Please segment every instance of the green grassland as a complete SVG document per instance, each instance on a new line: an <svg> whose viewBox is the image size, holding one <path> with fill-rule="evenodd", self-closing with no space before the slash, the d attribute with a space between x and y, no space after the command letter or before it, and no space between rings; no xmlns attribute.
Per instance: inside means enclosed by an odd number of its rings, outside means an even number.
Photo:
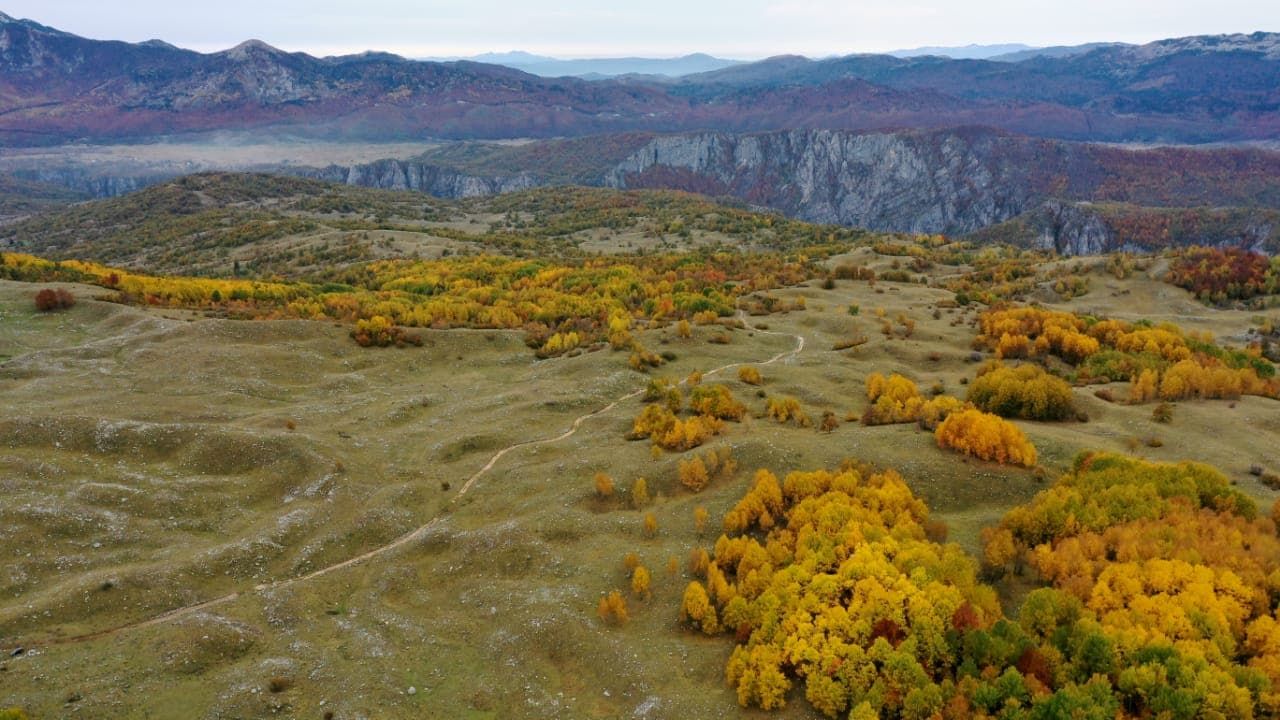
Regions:
<svg viewBox="0 0 1280 720"><path fill-rule="evenodd" d="M350 341L348 325L304 320L234 321L181 309L131 306L92 300L101 287L0 281L0 498L0 707L21 706L34 717L359 718L552 718L815 717L799 693L777 714L740 710L722 671L733 644L682 629L677 614L690 549L714 543L722 515L741 497L757 467L780 473L835 465L850 457L899 470L963 548L978 554L980 530L1048 485L1082 448L1130 452L1152 459L1209 461L1267 507L1277 496L1248 471L1253 464L1276 469L1280 419L1274 399L1178 402L1170 425L1153 422L1150 407L1106 403L1088 386L1072 390L1088 422L1017 422L1039 449L1039 470L1004 467L946 452L913 424L870 427L844 421L830 434L763 418L766 397L794 396L811 417L861 415L867 374L897 372L960 397L976 369L971 346L979 304L956 307L947 284L973 267L940 263L909 272L918 282L815 279L771 294L806 309L750 317L744 325L695 325L686 339L669 322L635 332L640 344L675 358L647 375L628 368L627 353L603 348L538 361L518 330L421 330L421 347L365 349ZM93 248L93 259L160 271L181 268L184 253L157 254L179 242L196 270L219 275L235 257L258 273L252 254L328 233L397 233L387 255L449 250L584 253L590 248L635 251L624 243L693 247L700 242L786 250L829 242L835 230L781 221L679 195L540 192L453 206L415 196L366 192L375 209L319 183L231 189L196 178L130 205L86 204L9 234L29 249L66 257ZM1239 346L1257 313L1210 308L1158 279L1164 260L1118 279L1102 259L1044 265L1025 293L1050 308L1128 319L1172 320ZM626 440L650 376L679 378L719 368L704 381L724 382L748 408L747 417L692 453L652 452L648 443ZM210 211L236 229L240 212L315 223L313 230L228 245L229 255L192 244L189 228L150 244L136 230L144 215L200 217ZM595 617L600 595L629 585L622 558L631 551L653 572L652 597L630 599L630 623L614 629ZM695 495L676 481L681 458L729 446L741 470ZM852 265L900 273L904 259L885 240L849 232L835 240L862 245L823 260L826 269ZM41 287L66 287L81 300L67 312L37 313L31 299ZM879 311L916 322L910 337L881 335ZM1088 278L1088 290L1069 299L1052 288L1064 275ZM643 476L654 499L642 509L631 506L626 489ZM597 498L591 478L600 471L616 479L615 498ZM759 366L766 382L759 387L741 383L733 365ZM281 263L279 270L301 278L329 261ZM34 247L57 226L86 238ZM699 535L692 517L698 505L711 511L711 528ZM1011 602L1028 588L1011 581L1000 588ZM657 518L656 537L642 532L645 511ZM832 349L859 334L868 341L850 349Z"/></svg>

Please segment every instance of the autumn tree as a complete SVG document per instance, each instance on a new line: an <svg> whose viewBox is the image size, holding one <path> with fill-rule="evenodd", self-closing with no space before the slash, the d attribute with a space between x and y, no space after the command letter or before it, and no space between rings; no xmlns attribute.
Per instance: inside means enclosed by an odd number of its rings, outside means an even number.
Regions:
<svg viewBox="0 0 1280 720"><path fill-rule="evenodd" d="M600 598L597 613L601 620L607 624L614 625L624 625L629 619L626 600L620 591L615 590Z"/></svg>
<svg viewBox="0 0 1280 720"><path fill-rule="evenodd" d="M613 479L605 473L601 472L597 472L594 477L594 486L597 497L603 500L613 497L615 486Z"/></svg>
<svg viewBox="0 0 1280 720"><path fill-rule="evenodd" d="M679 479L682 485L693 492L699 492L705 488L710 480L706 467L701 458L695 457L690 460L681 460L678 469Z"/></svg>
<svg viewBox="0 0 1280 720"><path fill-rule="evenodd" d="M641 477L634 481L630 494L633 507L638 508L644 507L650 502L650 498L645 478Z"/></svg>
<svg viewBox="0 0 1280 720"><path fill-rule="evenodd" d="M632 572L631 583L632 592L639 597L648 598L650 594L650 588L651 576L649 571L644 565L637 565Z"/></svg>
<svg viewBox="0 0 1280 720"><path fill-rule="evenodd" d="M700 535L705 531L709 518L709 514L705 507L701 506L698 506L694 509L693 514L696 532Z"/></svg>
<svg viewBox="0 0 1280 720"><path fill-rule="evenodd" d="M643 527L644 535L649 538L652 538L656 536L658 528L658 524L655 516L651 511L644 514L643 523Z"/></svg>
<svg viewBox="0 0 1280 720"><path fill-rule="evenodd" d="M709 635L718 633L720 628L716 612L704 587L698 581L690 581L683 595L680 611L681 620L689 623L693 626Z"/></svg>

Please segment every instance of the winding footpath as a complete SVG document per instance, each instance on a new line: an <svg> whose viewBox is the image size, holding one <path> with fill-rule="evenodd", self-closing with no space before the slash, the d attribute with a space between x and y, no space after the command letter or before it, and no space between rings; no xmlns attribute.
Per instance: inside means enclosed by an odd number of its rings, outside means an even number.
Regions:
<svg viewBox="0 0 1280 720"><path fill-rule="evenodd" d="M232 602L250 593L261 593L281 589L309 581L393 552L422 538L444 519L445 515L438 515L426 523L388 543L342 561L299 576L257 585L248 590L234 592L195 604L175 608L148 619L76 636L46 640L43 645L64 645L91 641L127 631L155 626ZM621 396L605 406L576 418L565 432L553 437L519 442L498 450L487 463L468 478L451 501L449 507L458 504L484 475L490 472L503 457L518 449L561 442L573 436L587 420L610 412L620 404L643 394L644 390L640 389ZM750 324L744 312L740 310L737 317L748 330L761 334L792 337L795 341L795 347L760 362L740 362L723 365L703 373L704 378L744 365L767 366L797 357L804 349L806 342L804 336L760 329Z"/></svg>

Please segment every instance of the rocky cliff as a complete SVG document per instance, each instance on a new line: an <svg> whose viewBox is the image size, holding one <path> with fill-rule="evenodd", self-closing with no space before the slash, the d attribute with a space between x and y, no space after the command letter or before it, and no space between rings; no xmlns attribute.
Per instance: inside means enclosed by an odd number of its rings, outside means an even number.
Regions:
<svg viewBox="0 0 1280 720"><path fill-rule="evenodd" d="M349 185L394 190L412 190L442 198L455 199L490 195L530 189L544 184L531 172L522 172L504 176L483 177L423 162L397 160L382 160L377 162L346 167L337 165L317 170L294 170L295 174Z"/></svg>
<svg viewBox="0 0 1280 720"><path fill-rule="evenodd" d="M1280 208L1280 153L1258 150L1202 150L1186 148L1158 148L1142 150L1032 138L983 129L867 133L815 130L743 135L712 133L658 137L604 174L605 185L621 188L670 188L738 198L807 220L897 231L962 234L1001 223L1031 210L1048 200L1114 202L1161 207L1222 206ZM1071 218L1063 218L1086 248L1092 242L1087 223L1076 228Z"/></svg>
<svg viewBox="0 0 1280 720"><path fill-rule="evenodd" d="M1008 150L997 152L996 144L1008 144L1005 137L990 133L847 133L832 131L796 131L743 136L712 133L658 138L606 174L605 183L618 188L672 187L716 195L730 195L811 221L924 233L964 232L1006 220L1023 212L1038 194L1024 164L1017 161Z"/></svg>
<svg viewBox="0 0 1280 720"><path fill-rule="evenodd" d="M1145 252L1157 251L1166 247L1194 245L1221 247L1238 247L1270 255L1280 254L1280 211L1262 208L1157 208L1108 203L1072 203L1050 200L1009 221L976 231L969 236L978 242L1002 242L1050 250L1065 256L1092 255L1118 251Z"/></svg>
<svg viewBox="0 0 1280 720"><path fill-rule="evenodd" d="M753 134L701 133L660 136L614 136L518 145L455 145L413 160L383 160L366 164L310 168L296 166L237 168L290 174L357 186L417 191L452 199L517 191L545 185L574 183L619 188L675 189L737 199L806 220L894 231L963 235L1008 223L1009 242L1036 242L1069 255L1102 252L1132 244L1158 248L1160 241L1151 228L1165 226L1175 242L1235 242L1268 246L1271 224L1252 211L1280 209L1280 152L1251 148L1157 148L1140 150L1026 137L978 127L944 131L858 132L813 130ZM98 168L71 166L27 170L23 178L66 186L99 197L113 196L172 176L174 171L113 175ZM1177 209L1176 213L1100 210L1082 203L1153 209ZM1204 208L1239 208L1239 212L1214 213ZM1212 224L1229 222L1223 236Z"/></svg>

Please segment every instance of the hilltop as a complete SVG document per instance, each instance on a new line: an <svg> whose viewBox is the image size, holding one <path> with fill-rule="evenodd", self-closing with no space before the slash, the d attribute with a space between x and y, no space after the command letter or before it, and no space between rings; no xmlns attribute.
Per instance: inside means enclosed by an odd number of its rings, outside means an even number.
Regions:
<svg viewBox="0 0 1280 720"><path fill-rule="evenodd" d="M132 269L161 273L263 277L300 277L361 262L390 258L435 258L452 255L496 252L523 257L555 257L681 250L722 246L745 251L781 251L869 237L865 231L805 223L673 191L621 191L593 188L545 188L498 196L446 202L416 193L361 188L285 176L217 173L188 176L117 198L79 204L0 227L0 248L57 258L93 260Z"/></svg>

